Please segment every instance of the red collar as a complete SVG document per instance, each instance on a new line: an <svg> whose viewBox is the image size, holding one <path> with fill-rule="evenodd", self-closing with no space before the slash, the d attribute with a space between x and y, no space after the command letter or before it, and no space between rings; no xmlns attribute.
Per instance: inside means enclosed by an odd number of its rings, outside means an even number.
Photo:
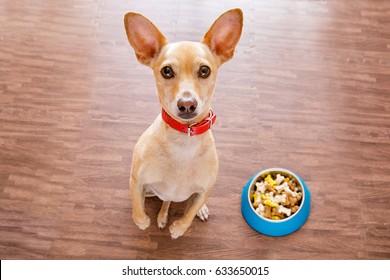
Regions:
<svg viewBox="0 0 390 280"><path fill-rule="evenodd" d="M201 122L189 125L181 123L177 121L167 114L165 110L163 108L162 111L162 119L172 128L178 131L185 133L189 136L197 135L205 133L206 131L210 129L213 124L214 124L216 119L216 115L214 113L211 109L209 115L204 119Z"/></svg>

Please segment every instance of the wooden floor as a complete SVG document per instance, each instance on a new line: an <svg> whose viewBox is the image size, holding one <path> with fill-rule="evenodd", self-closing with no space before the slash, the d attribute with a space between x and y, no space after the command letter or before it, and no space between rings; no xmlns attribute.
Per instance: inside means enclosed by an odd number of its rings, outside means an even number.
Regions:
<svg viewBox="0 0 390 280"><path fill-rule="evenodd" d="M0 4L0 259L390 259L390 1L281 1L111 1L107 0L39 1L3 0ZM170 41L199 40L220 12L238 6L243 9L245 17L244 32L233 60L221 68L213 103L218 119L213 129L220 161L220 174L209 199L210 219L205 223L195 220L190 231L179 240L171 240L168 229L158 230L156 221L160 200L152 198L145 203L153 224L147 231L141 231L132 223L128 184L132 151L137 139L160 112L151 71L137 62L125 36L123 14L129 10L141 12L151 19L166 35ZM276 238L258 234L245 223L240 212L241 190L249 178L260 169L277 166L293 170L305 180L312 194L311 214L305 225L293 235ZM185 204L171 205L170 221L181 217Z"/></svg>

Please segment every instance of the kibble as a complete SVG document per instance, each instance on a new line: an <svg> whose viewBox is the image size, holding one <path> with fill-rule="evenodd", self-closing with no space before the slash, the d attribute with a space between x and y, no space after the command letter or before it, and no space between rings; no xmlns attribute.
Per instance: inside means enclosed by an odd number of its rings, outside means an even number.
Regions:
<svg viewBox="0 0 390 280"><path fill-rule="evenodd" d="M303 197L301 186L296 182L295 178L278 174L274 175L268 174L264 177L261 177L255 184L254 190L251 193L251 199L252 205L258 214L268 219L277 220L281 220L291 216L298 211Z"/></svg>

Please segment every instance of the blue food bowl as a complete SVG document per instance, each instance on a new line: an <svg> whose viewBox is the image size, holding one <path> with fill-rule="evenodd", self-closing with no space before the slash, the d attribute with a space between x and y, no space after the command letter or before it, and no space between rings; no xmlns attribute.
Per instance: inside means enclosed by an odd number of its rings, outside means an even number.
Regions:
<svg viewBox="0 0 390 280"><path fill-rule="evenodd" d="M304 181L296 174L286 169L280 168L270 168L259 172L252 177L247 183L242 192L241 210L244 218L249 225L255 230L263 234L271 236L282 236L290 234L298 230L307 220L310 212L310 193ZM298 210L289 217L279 220L274 220L266 218L257 213L252 204L251 199L251 195L254 191L256 182L266 177L269 174L274 175L279 174L293 178L302 189L302 199Z"/></svg>

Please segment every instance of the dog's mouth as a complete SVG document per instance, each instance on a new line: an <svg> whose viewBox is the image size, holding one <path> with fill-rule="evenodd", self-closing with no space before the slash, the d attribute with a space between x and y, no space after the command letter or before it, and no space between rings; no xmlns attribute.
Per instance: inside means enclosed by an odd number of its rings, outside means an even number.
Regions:
<svg viewBox="0 0 390 280"><path fill-rule="evenodd" d="M199 115L195 112L191 113L188 112L184 113L180 112L177 114L177 118L178 117L184 120L189 120L194 118L198 116Z"/></svg>

